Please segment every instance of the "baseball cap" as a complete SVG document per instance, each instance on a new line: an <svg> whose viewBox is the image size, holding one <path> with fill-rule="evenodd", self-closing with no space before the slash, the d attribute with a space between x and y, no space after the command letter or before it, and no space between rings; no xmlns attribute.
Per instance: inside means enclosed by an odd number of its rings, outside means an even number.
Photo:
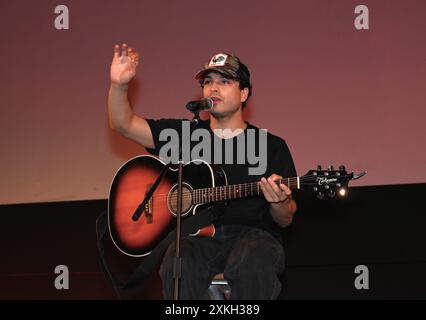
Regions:
<svg viewBox="0 0 426 320"><path fill-rule="evenodd" d="M208 72L214 71L234 79L245 82L250 83L250 74L247 67L241 62L239 58L233 55L226 53L218 53L212 57L207 64L205 64L203 69L196 73L195 79L201 81Z"/></svg>

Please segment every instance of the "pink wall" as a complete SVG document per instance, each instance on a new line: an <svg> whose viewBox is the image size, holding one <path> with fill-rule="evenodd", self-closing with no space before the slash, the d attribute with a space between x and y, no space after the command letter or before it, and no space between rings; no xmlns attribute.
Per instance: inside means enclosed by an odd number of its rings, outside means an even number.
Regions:
<svg viewBox="0 0 426 320"><path fill-rule="evenodd" d="M0 203L10 203L107 198L111 181L118 167L132 156L142 153L142 148L111 131L107 124L106 100L109 81L108 75L114 43L127 42L140 51L142 60L137 78L132 88L132 101L137 113L146 117L191 117L184 107L186 102L200 96L200 90L193 76L212 54L222 50L237 54L251 69L254 93L246 110L249 121L286 139L292 151L299 175L318 164L344 164L351 170L367 170L369 175L351 185L377 185L426 182L425 120L426 116L426 1L404 1L379 0L369 1L221 1L116 1L106 0L40 1L0 1L0 38L3 46L0 52L0 70L1 124ZM367 5L370 12L370 30L357 31L354 27L354 8L359 4ZM70 30L55 30L54 25L54 8L60 4L67 5L70 12Z"/></svg>

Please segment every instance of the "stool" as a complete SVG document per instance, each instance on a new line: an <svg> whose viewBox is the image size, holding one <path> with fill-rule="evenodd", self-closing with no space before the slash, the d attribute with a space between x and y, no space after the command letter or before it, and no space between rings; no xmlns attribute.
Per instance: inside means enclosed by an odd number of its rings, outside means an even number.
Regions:
<svg viewBox="0 0 426 320"><path fill-rule="evenodd" d="M225 278L223 273L221 273L214 276L212 281L208 289L208 293L210 297L211 300L229 300L231 292L231 286L230 286Z"/></svg>

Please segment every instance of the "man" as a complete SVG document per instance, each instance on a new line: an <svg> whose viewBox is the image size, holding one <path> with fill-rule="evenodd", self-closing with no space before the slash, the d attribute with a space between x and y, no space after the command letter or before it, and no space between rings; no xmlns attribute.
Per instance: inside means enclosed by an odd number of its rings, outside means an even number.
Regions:
<svg viewBox="0 0 426 320"><path fill-rule="evenodd" d="M285 141L267 132L267 149L261 156L265 157L267 166L262 174L252 175L249 170L253 165L246 159L242 162L234 159L232 163L222 160L226 157L221 149L222 159L219 158L230 184L253 182L259 183L263 196L229 201L226 206L217 207L218 214L215 222L216 232L213 238L183 237L181 244L182 270L180 282L180 299L208 299L207 289L214 275L223 272L225 278L231 286L231 299L276 299L282 289L278 276L284 269L284 252L280 237L280 229L290 224L296 211L296 203L291 195L291 191L286 185L274 183L280 178L297 176L292 158ZM238 152L236 145L241 135L245 135L245 147L253 142L258 153L262 148L261 144L263 140L254 138L265 132L244 121L243 109L251 93L250 73L246 66L235 56L223 52L214 56L195 77L201 85L204 97L213 99L214 105L209 111L211 120L200 122L197 128L203 128L209 132L212 140L217 139L222 147L228 142L235 142L232 148ZM182 126L182 120L172 119L155 120L142 118L134 114L128 99L128 84L134 78L139 61L139 54L124 44L115 46L110 76L111 80L108 103L110 126L124 135L146 147L151 153L159 154L166 142L159 138L161 130L173 128L179 133ZM160 270L160 274L163 281L163 291L165 299L173 299L173 270L174 244L171 244L164 257ZM214 163L215 150L211 142L211 159ZM251 129L256 135L248 134Z"/></svg>

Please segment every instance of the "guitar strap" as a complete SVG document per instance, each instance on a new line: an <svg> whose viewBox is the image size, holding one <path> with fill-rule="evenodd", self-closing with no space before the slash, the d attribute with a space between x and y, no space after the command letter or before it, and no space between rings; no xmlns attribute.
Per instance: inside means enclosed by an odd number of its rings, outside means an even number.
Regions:
<svg viewBox="0 0 426 320"><path fill-rule="evenodd" d="M138 285L143 280L151 274L161 261L164 253L168 247L176 238L176 229L172 230L151 252L132 273L126 283L123 283L114 277L107 265L105 257L105 250L103 244L104 237L108 228L107 212L105 210L98 218L96 222L97 245L98 247L100 263L102 270L109 279L113 285L115 290L122 289L132 288ZM217 216L221 213L220 210L215 210L215 206L210 206L200 210L194 215L183 220L181 226L181 235L186 236L195 233L200 229L213 223Z"/></svg>

